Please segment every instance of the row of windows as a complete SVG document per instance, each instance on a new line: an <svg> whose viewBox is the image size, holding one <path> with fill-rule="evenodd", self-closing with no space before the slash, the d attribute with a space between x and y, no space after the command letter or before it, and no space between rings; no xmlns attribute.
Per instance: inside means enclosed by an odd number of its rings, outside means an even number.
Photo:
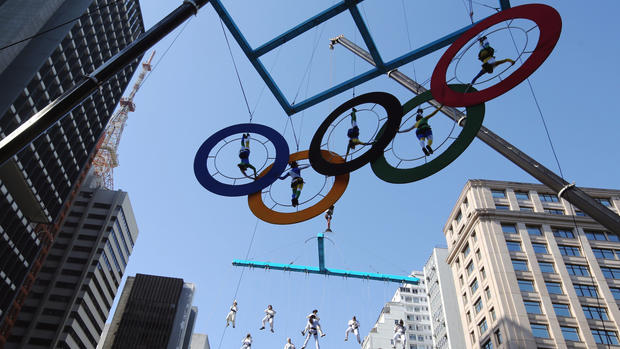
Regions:
<svg viewBox="0 0 620 349"><path fill-rule="evenodd" d="M565 264L569 275L578 276L590 276L589 268L585 265L575 264ZM611 267L601 266L601 270L604 276L609 279L620 279L620 268L615 268ZM513 268L517 271L529 271L528 264L527 260L512 259ZM546 273L556 273L556 271L553 262L538 262L541 272ZM514 249L514 244L512 248Z"/></svg>
<svg viewBox="0 0 620 349"><path fill-rule="evenodd" d="M608 330L598 329L591 329L592 333L597 344L614 345L619 345L617 332ZM549 333L548 326L545 324L531 323L532 335L537 338L544 338L546 339L551 338ZM574 341L578 342L581 341L578 329L574 327L560 326L563 336L566 341Z"/></svg>
<svg viewBox="0 0 620 349"><path fill-rule="evenodd" d="M574 284L575 290L578 296L589 297L598 298L598 292L596 287L592 285L582 284ZM560 295L564 294L562 284L558 282L545 281L546 286L547 290L550 294L556 294ZM534 286L534 282L531 280L519 279L518 282L519 287L522 292L536 292ZM610 287L611 292L615 300L620 300L620 288L616 287Z"/></svg>
<svg viewBox="0 0 620 349"><path fill-rule="evenodd" d="M556 194L539 193L538 195L541 202L560 202ZM507 198L506 191L502 189L491 189L492 197L502 199ZM514 191L517 200L524 201L530 200L530 196L528 192L522 191ZM598 202L608 207L612 207L612 203L610 198L595 198Z"/></svg>

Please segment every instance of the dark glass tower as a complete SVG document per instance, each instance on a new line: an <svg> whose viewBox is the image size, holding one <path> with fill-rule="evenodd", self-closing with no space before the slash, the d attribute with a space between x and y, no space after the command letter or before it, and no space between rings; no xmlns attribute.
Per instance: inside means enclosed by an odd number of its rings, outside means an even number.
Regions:
<svg viewBox="0 0 620 349"><path fill-rule="evenodd" d="M136 60L113 78L102 84L100 89L15 157L0 167L0 346L4 343L50 247L68 210L72 196L77 193L77 185L83 177L103 131L139 62ZM145 30L138 0L0 0L0 46L5 46L78 17L78 20L25 42L0 51L0 138L5 137L25 121L126 46Z"/></svg>

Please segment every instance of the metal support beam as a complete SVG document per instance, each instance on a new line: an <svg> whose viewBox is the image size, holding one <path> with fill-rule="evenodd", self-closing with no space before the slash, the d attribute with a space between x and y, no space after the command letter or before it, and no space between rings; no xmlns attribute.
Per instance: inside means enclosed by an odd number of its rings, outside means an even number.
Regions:
<svg viewBox="0 0 620 349"><path fill-rule="evenodd" d="M501 10L505 10L511 8L510 0L499 0L500 4L500 6Z"/></svg>
<svg viewBox="0 0 620 349"><path fill-rule="evenodd" d="M274 270L296 272L311 274L315 274L328 275L349 278L353 278L380 281L412 284L416 285L419 283L419 279L414 277L409 277L387 274L369 273L328 268L322 270L316 267L288 264L283 264L241 260L233 260L233 266L256 268Z"/></svg>
<svg viewBox="0 0 620 349"><path fill-rule="evenodd" d="M376 67L380 70L384 69L384 64L379 53L365 22L362 17L357 7L358 6L351 6L349 10L358 29L360 33L376 64Z"/></svg>
<svg viewBox="0 0 620 349"><path fill-rule="evenodd" d="M584 212L609 230L620 235L620 216L591 197L582 190L570 184L562 178L499 136L483 126L478 133L477 137L526 172L557 193L562 192L562 197L576 207ZM388 76L415 94L421 94L428 90L396 69L388 72ZM369 53L341 35L333 41L340 44L369 63L374 65L374 61ZM455 108L445 107L440 111L456 122L466 115ZM432 99L429 103L436 107L441 105Z"/></svg>
<svg viewBox="0 0 620 349"><path fill-rule="evenodd" d="M96 90L103 83L112 77L119 71L143 54L147 50L193 15L206 4L208 0L195 0L191 1L185 0L183 4L173 11L163 19L92 73L85 79L75 85L47 106L37 113L0 141L0 166L28 145L81 103Z"/></svg>
<svg viewBox="0 0 620 349"><path fill-rule="evenodd" d="M323 271L327 269L325 267L324 246L324 234L320 232L317 236L318 257L319 261L319 270Z"/></svg>

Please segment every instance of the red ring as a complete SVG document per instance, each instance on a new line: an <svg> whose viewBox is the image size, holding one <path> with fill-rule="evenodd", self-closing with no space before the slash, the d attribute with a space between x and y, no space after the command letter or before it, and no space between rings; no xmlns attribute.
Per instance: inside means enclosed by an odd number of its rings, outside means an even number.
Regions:
<svg viewBox="0 0 620 349"><path fill-rule="evenodd" d="M431 80L431 89L435 100L444 105L455 107L467 107L486 102L507 92L529 77L548 57L557 43L562 29L562 21L558 12L550 6L539 4L529 4L511 8L500 12L483 20L461 35L448 49L443 55L435 67ZM502 81L478 92L464 93L457 92L448 87L446 77L449 65L458 52L473 38L486 29L498 23L517 18L533 20L539 28L540 34L539 39L532 55L515 71Z"/></svg>

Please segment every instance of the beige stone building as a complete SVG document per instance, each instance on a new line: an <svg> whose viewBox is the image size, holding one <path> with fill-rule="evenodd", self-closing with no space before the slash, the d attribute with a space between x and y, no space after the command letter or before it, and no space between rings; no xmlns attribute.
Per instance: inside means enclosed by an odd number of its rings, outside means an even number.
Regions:
<svg viewBox="0 0 620 349"><path fill-rule="evenodd" d="M563 200L543 185L485 180L469 180L465 186L444 228L449 250L447 261L451 268L457 291L460 314L468 348L620 348L618 336L620 289L620 239ZM620 190L583 189L589 194L616 212L620 206Z"/></svg>

